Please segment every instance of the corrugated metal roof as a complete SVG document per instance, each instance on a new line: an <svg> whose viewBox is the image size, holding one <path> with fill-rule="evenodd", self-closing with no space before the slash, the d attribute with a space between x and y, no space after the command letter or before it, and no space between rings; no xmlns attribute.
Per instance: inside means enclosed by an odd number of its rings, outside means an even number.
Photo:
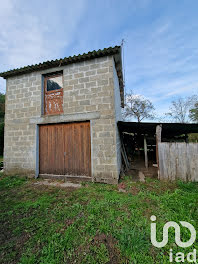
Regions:
<svg viewBox="0 0 198 264"><path fill-rule="evenodd" d="M121 48L120 46L116 46L114 47L105 48L102 50L96 50L86 53L63 58L61 59L53 60L33 65L29 65L21 68L18 68L0 73L0 77L6 78L17 75L28 73L35 71L43 70L51 68L65 65L77 62L79 62L96 58L111 55L120 54L121 52ZM120 59L121 61L121 57L120 55Z"/></svg>

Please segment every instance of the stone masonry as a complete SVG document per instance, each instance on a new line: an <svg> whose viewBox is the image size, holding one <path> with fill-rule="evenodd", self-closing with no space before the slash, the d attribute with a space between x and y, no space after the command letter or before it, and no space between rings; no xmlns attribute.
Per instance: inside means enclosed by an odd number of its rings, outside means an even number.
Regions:
<svg viewBox="0 0 198 264"><path fill-rule="evenodd" d="M91 134L91 151L92 173L92 180L97 182L114 183L118 182L121 165L120 142L116 122L121 119L121 105L119 84L113 56L106 56L81 62L74 63L56 68L52 68L48 70L43 70L7 78L6 99L5 130L4 165L6 173L20 173L37 176L39 172L38 169L38 139L39 141L38 128L38 124L51 123L68 122L86 120L90 120ZM46 73L54 72L63 70L64 89L63 106L64 113L56 116L43 116L43 79L42 75Z"/></svg>

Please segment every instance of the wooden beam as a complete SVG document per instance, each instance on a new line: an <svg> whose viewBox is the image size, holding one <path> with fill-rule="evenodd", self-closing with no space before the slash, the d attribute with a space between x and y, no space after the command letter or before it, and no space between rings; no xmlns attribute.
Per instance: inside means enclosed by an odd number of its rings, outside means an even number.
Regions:
<svg viewBox="0 0 198 264"><path fill-rule="evenodd" d="M161 135L162 129L162 125L157 125L156 128L156 160L159 168L159 156L158 147L158 143L162 142L161 141Z"/></svg>
<svg viewBox="0 0 198 264"><path fill-rule="evenodd" d="M122 137L120 137L121 143L121 154L123 158L125 164L126 170L129 170L130 165L129 164L128 158L126 152L124 144Z"/></svg>
<svg viewBox="0 0 198 264"><path fill-rule="evenodd" d="M145 135L144 138L144 147L145 161L145 167L148 168L148 161L147 148L147 143Z"/></svg>

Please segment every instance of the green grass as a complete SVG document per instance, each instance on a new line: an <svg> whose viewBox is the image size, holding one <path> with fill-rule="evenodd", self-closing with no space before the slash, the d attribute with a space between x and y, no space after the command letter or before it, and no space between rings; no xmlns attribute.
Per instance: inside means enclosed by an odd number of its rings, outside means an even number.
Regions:
<svg viewBox="0 0 198 264"><path fill-rule="evenodd" d="M0 156L0 162L4 161L3 160L3 156Z"/></svg>
<svg viewBox="0 0 198 264"><path fill-rule="evenodd" d="M131 183L129 179L125 181L126 192L119 192L117 186L98 184L88 184L79 189L64 189L35 185L34 181L19 177L0 177L0 224L1 228L0 237L0 263L5 264L13 263L28 264L38 263L45 264L78 263L130 263L136 264L169 263L168 254L170 247L174 252L179 251L186 253L194 248L198 249L197 241L191 248L184 249L178 248L174 242L174 233L171 228L169 243L164 249L158 249L153 247L150 241L150 215L157 215L158 239L162 239L162 227L168 221L189 221L198 231L198 185L191 183L164 183L150 179L145 183ZM189 239L189 233L182 229L182 240Z"/></svg>

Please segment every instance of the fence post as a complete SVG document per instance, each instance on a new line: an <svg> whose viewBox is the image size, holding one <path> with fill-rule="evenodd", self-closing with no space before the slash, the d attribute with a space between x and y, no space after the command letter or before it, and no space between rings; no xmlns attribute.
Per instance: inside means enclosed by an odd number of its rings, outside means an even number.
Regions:
<svg viewBox="0 0 198 264"><path fill-rule="evenodd" d="M161 135L162 129L162 125L157 125L156 128L156 159L158 167L159 169L159 158L158 143L162 142L161 141Z"/></svg>
<svg viewBox="0 0 198 264"><path fill-rule="evenodd" d="M147 145L146 136L144 136L144 147L145 161L145 167L148 168L148 160L147 149Z"/></svg>

